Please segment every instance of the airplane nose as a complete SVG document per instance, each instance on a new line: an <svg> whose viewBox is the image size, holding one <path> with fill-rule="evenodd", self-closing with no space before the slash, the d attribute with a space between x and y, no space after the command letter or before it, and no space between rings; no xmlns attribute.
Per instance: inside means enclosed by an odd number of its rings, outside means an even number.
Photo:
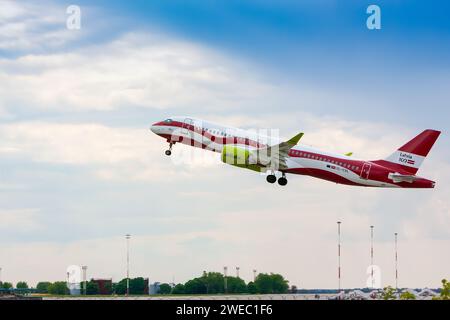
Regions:
<svg viewBox="0 0 450 320"><path fill-rule="evenodd" d="M156 134L157 132L157 126L154 124L150 126L150 130L154 133Z"/></svg>

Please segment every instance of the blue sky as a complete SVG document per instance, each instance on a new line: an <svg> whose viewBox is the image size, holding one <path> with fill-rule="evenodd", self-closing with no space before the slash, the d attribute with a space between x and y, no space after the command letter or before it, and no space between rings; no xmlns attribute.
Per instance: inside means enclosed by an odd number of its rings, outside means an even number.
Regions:
<svg viewBox="0 0 450 320"><path fill-rule="evenodd" d="M364 285L367 262L367 227L376 224L378 262L385 271L386 284L392 281L391 265L392 233L398 231L402 238L403 264L417 263L417 254L425 261L415 270L402 269L405 286L436 286L447 271L436 259L449 263L449 188L445 182L450 178L448 125L450 93L450 22L447 17L450 5L445 2L378 1L382 15L382 30L369 31L366 26L367 1L76 1L82 11L82 30L72 31L65 28L67 1L49 1L43 6L30 1L1 1L0 24L0 205L0 261L8 261L3 274L13 281L62 280L68 264L88 264L93 276L120 278L123 274L123 234L133 233L133 274L150 276L153 281L185 280L206 269L219 270L225 265L240 265L243 277L251 278L253 268L268 272L281 272L300 287L335 287L335 221L340 218L345 226L347 286ZM178 145L171 160L164 157L165 142L147 131L150 124L171 115L189 115L246 128L278 128L284 137L304 130L304 143L337 152L353 151L358 158L382 158L426 127L444 131L419 173L439 183L433 191L356 189L303 177L292 177L286 190L270 188L259 175L222 165L216 156L195 151L195 161L176 163L189 149ZM192 262L179 268L179 260Z"/></svg>
<svg viewBox="0 0 450 320"><path fill-rule="evenodd" d="M365 27L366 9L370 1L244 1L229 1L225 2L205 1L134 1L132 5L119 1L80 1L80 5L85 5L83 26L91 32L57 49L67 51L93 43L107 42L123 33L139 30L155 30L211 47L257 65L276 83L300 86L305 81L312 85L329 86L346 92L349 86L366 98L369 107L359 106L336 105L336 111L328 107L309 105L305 108L314 108L323 114L344 115L355 120L369 120L381 115L393 119L401 118L410 125L418 127L434 124L442 128L450 115L444 100L450 63L448 57L450 53L450 24L446 15L449 5L442 1L433 6L423 2L383 1L378 3L382 8L382 31L370 31ZM13 49L5 54L15 54Z"/></svg>

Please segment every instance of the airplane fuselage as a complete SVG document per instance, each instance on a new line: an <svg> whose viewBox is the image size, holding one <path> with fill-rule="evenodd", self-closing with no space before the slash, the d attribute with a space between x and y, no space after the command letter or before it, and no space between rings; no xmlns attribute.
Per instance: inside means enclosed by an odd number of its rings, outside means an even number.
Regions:
<svg viewBox="0 0 450 320"><path fill-rule="evenodd" d="M404 188L434 188L435 182L421 177L411 176L410 172L405 171L401 166L386 162L382 160L368 161L356 159L350 156L330 152L326 152L304 145L295 145L289 150L286 159L286 167L278 170L283 173L306 175L341 184L357 186ZM181 143L219 153L223 152L224 146L234 146L248 150L257 150L282 141L269 135L265 135L250 131L224 126L192 118L174 117L151 125L151 131L164 138L171 144ZM396 175L412 177L414 178L397 181L392 177ZM270 170L261 166L261 171Z"/></svg>

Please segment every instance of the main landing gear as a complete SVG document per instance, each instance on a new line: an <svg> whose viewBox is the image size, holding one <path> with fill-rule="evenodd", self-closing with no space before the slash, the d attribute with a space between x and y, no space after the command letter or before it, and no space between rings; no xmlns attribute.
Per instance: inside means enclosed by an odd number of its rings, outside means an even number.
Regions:
<svg viewBox="0 0 450 320"><path fill-rule="evenodd" d="M171 152L173 144L171 141L169 144L169 149L165 151L165 154L168 156L172 155L171 154Z"/></svg>
<svg viewBox="0 0 450 320"><path fill-rule="evenodd" d="M276 182L277 179L275 175L273 174L268 174L266 178L267 182L272 184Z"/></svg>
<svg viewBox="0 0 450 320"><path fill-rule="evenodd" d="M278 177L278 184L281 186L286 186L288 181L287 181L285 173L282 173L282 175L279 179ZM276 182L277 180L277 179L274 173L270 173L266 178L267 182L272 184Z"/></svg>
<svg viewBox="0 0 450 320"><path fill-rule="evenodd" d="M284 172L283 174L282 172L282 178L281 176L278 180L278 184L281 186L283 186L287 185L287 181L288 182L286 177Z"/></svg>

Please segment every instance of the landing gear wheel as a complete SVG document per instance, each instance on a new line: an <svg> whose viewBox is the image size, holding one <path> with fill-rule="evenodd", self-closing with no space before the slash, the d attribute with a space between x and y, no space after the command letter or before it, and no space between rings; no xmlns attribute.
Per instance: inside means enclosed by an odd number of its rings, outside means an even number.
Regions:
<svg viewBox="0 0 450 320"><path fill-rule="evenodd" d="M281 176L278 180L278 184L281 186L283 186L287 185L287 182L289 181L287 181L285 173L282 173L282 178Z"/></svg>
<svg viewBox="0 0 450 320"><path fill-rule="evenodd" d="M288 182L286 178L285 177L281 177L278 179L278 183L280 186L284 186L287 185L287 181Z"/></svg>
<svg viewBox="0 0 450 320"><path fill-rule="evenodd" d="M165 153L168 157L169 156L171 155L171 151L172 149L173 143L169 143L169 149L165 151Z"/></svg>
<svg viewBox="0 0 450 320"><path fill-rule="evenodd" d="M269 175L268 174L266 178L267 182L272 184L276 182L276 176L272 174Z"/></svg>

